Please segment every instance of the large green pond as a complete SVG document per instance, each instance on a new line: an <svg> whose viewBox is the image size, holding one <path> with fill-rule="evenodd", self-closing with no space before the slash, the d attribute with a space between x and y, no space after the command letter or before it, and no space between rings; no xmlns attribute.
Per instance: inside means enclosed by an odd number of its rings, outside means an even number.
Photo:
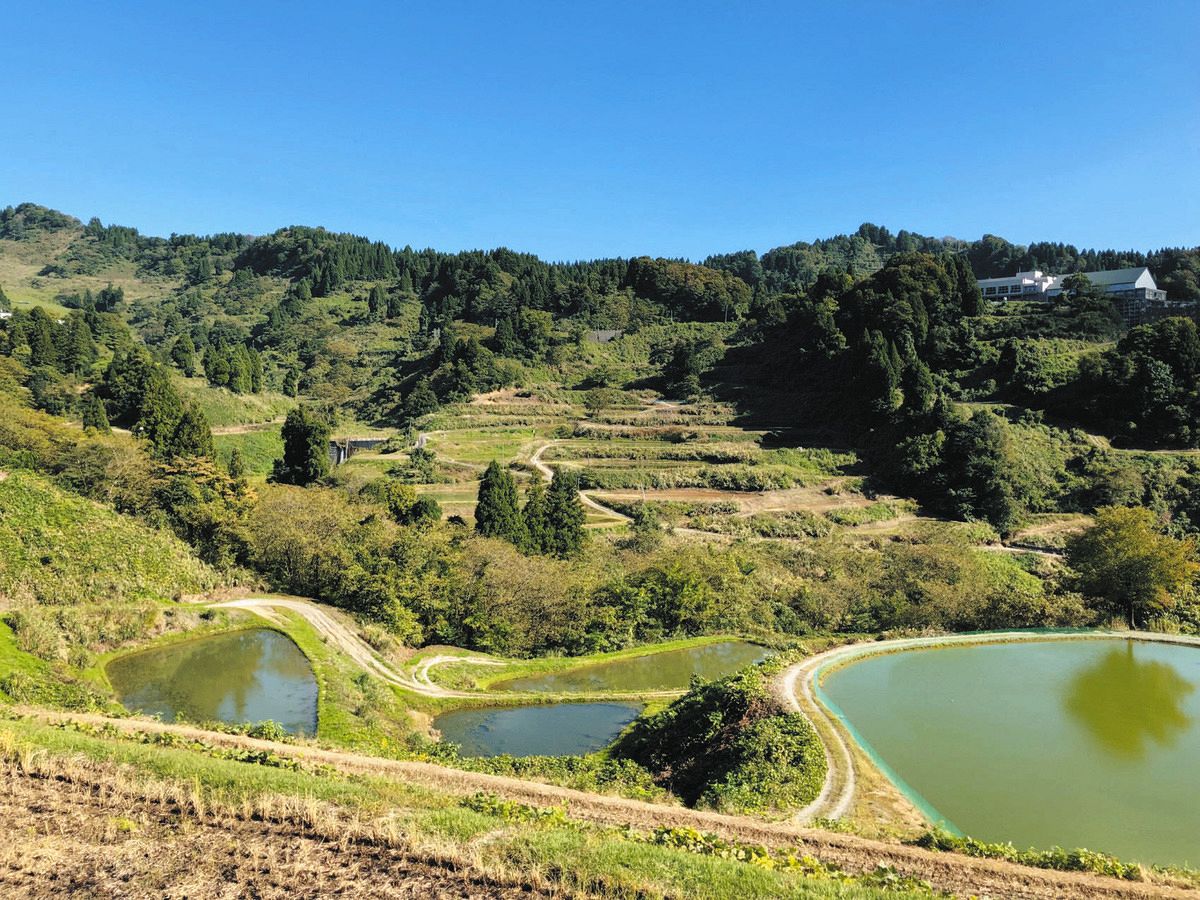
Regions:
<svg viewBox="0 0 1200 900"><path fill-rule="evenodd" d="M643 691L686 689L693 675L713 680L767 657L770 651L762 646L742 641L726 641L591 665L559 673L550 673L512 679L498 683L495 687L502 690L549 692Z"/></svg>
<svg viewBox="0 0 1200 900"><path fill-rule="evenodd" d="M599 750L611 743L642 710L640 703L566 703L531 706L456 710L436 717L433 724L445 740L459 745L462 753L468 756L494 756L504 754L516 756L585 754Z"/></svg>
<svg viewBox="0 0 1200 900"><path fill-rule="evenodd" d="M822 695L836 706L866 744L941 819L976 838L1040 847L1085 847L1148 863L1200 865L1200 648L1114 639L1060 640L915 650L864 659L824 675Z"/></svg>
<svg viewBox="0 0 1200 900"><path fill-rule="evenodd" d="M194 722L217 721L235 724L273 720L292 733L315 734L317 722L317 684L308 659L288 637L270 629L254 629L205 637L114 659L107 667L107 674L123 705L134 711L160 715L166 722L181 718Z"/></svg>

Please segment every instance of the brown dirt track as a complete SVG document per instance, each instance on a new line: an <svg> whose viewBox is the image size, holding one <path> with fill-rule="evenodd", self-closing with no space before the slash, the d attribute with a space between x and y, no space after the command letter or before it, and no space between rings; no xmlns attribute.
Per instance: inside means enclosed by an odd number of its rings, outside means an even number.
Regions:
<svg viewBox="0 0 1200 900"><path fill-rule="evenodd" d="M1200 893L1185 888L1039 869L1008 863L926 851L919 848L819 830L595 794L511 778L461 771L424 763L394 761L307 746L278 743L141 720L26 710L41 720L107 722L125 730L171 731L215 744L266 749L284 755L325 763L344 771L392 778L463 796L483 791L535 806L563 806L571 817L581 820L648 829L661 826L692 827L731 839L796 850L851 872L868 872L883 864L926 881L938 889L959 896L1030 898L1104 898L1197 897ZM0 823L1 832L14 834L7 816Z"/></svg>

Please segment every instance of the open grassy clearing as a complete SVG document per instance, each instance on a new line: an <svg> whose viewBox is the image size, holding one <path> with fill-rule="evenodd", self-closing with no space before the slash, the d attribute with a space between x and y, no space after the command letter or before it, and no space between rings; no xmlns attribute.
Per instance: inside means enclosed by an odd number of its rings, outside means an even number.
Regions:
<svg viewBox="0 0 1200 900"><path fill-rule="evenodd" d="M187 378L177 375L176 382L184 397L201 409L214 429L219 429L281 421L287 411L296 405L296 400L283 395L268 392L241 394L232 393L229 389L212 387L202 378Z"/></svg>
<svg viewBox="0 0 1200 900"><path fill-rule="evenodd" d="M17 470L0 482L0 592L13 604L86 604L98 597L111 601L156 600L212 588L222 583L218 574L198 561L183 542L103 506L62 490L43 477ZM120 570L113 568L97 571L95 560L123 560Z"/></svg>
<svg viewBox="0 0 1200 900"><path fill-rule="evenodd" d="M218 433L213 436L215 449L223 460L228 461L231 452L235 447L240 452L248 474L266 477L272 470L275 460L282 458L283 450L283 443L279 424L266 427L230 433Z"/></svg>
<svg viewBox="0 0 1200 900"><path fill-rule="evenodd" d="M0 286L17 307L42 306L53 314L63 315L68 311L57 301L62 295L81 294L89 290L95 294L110 284L123 290L127 301L165 298L180 284L176 279L150 278L138 274L133 263L123 260L107 265L98 274L40 275L48 259L54 259L64 252L76 235L73 231L41 233L32 240L0 240Z"/></svg>
<svg viewBox="0 0 1200 900"><path fill-rule="evenodd" d="M501 425L494 428L482 429L465 429L443 432L432 432L427 439L426 447L439 455L458 462L481 466L485 466L494 459L500 462L514 461L522 451L537 438L537 429L530 427L509 427Z"/></svg>

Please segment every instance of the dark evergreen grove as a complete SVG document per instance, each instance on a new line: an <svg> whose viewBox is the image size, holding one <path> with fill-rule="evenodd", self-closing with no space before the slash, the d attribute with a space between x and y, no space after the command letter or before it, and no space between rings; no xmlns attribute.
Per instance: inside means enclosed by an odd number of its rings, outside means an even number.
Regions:
<svg viewBox="0 0 1200 900"><path fill-rule="evenodd" d="M518 545L524 541L524 527L520 512L516 485L513 476L493 460L488 466L481 478L475 512L476 531L482 535L507 539Z"/></svg>
<svg viewBox="0 0 1200 900"><path fill-rule="evenodd" d="M282 427L284 449L282 459L277 461L271 478L281 484L308 485L327 476L331 468L330 451L331 426L325 418L306 406L299 406L289 412Z"/></svg>
<svg viewBox="0 0 1200 900"><path fill-rule="evenodd" d="M577 555L583 547L585 511L579 497L579 480L575 475L559 468L553 476L549 489L540 481L534 482L527 493L524 508L520 506L514 477L492 460L481 479L475 514L477 532L486 536L503 538L530 552L566 558Z"/></svg>

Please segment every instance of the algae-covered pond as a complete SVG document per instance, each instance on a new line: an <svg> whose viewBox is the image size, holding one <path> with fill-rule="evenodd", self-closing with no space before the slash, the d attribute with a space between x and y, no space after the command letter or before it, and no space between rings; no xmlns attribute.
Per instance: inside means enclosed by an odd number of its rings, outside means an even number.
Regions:
<svg viewBox="0 0 1200 900"><path fill-rule="evenodd" d="M868 746L939 817L975 838L1041 847L1085 847L1148 863L1200 865L1200 647L1105 639L1039 641L915 650L867 658L826 674L821 685L825 697L837 706Z"/></svg>
<svg viewBox="0 0 1200 900"><path fill-rule="evenodd" d="M743 641L724 641L605 662L558 673L548 673L512 679L498 683L494 687L501 690L537 692L570 692L685 690L694 675L709 679L719 678L747 665L765 659L771 652L762 646Z"/></svg>
<svg viewBox="0 0 1200 900"><path fill-rule="evenodd" d="M596 703L565 703L531 706L466 709L447 712L435 718L433 724L445 740L459 745L465 756L493 756L505 754L516 756L585 754L599 750L611 743L643 708L638 703L600 702Z"/></svg>
<svg viewBox="0 0 1200 900"><path fill-rule="evenodd" d="M255 629L209 636L119 657L108 664L106 672L123 705L134 711L161 716L165 722L181 718L194 722L217 721L235 724L273 720L292 733L315 734L317 723L317 683L307 658L288 637L271 629Z"/></svg>

